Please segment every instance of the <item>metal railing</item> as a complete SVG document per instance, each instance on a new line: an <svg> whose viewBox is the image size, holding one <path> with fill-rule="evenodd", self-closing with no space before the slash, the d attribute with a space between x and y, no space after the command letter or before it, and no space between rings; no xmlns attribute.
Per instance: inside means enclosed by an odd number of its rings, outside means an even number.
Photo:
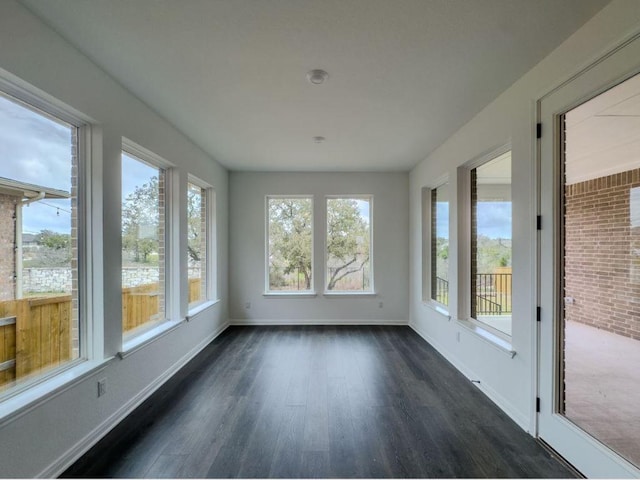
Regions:
<svg viewBox="0 0 640 480"><path fill-rule="evenodd" d="M442 278L435 276L435 287L433 292L432 290L432 298L438 302L444 305L448 305L449 291L449 281Z"/></svg>
<svg viewBox="0 0 640 480"><path fill-rule="evenodd" d="M482 274L476 274L476 304L475 313L478 315L495 315L508 314L512 312L512 273L484 273Z"/></svg>

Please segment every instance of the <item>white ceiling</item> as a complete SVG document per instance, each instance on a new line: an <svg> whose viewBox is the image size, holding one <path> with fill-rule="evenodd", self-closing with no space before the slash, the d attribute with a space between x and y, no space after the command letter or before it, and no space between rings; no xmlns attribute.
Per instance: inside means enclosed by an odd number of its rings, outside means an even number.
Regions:
<svg viewBox="0 0 640 480"><path fill-rule="evenodd" d="M606 176L640 167L640 75L636 75L568 112L565 117L566 141L566 161L565 165L566 183L571 184Z"/></svg>
<svg viewBox="0 0 640 480"><path fill-rule="evenodd" d="M26 6L223 165L233 170L286 171L382 171L409 170L602 8L609 0L60 0L22 0ZM331 76L325 84L316 87L305 80L306 73L313 68L324 68ZM325 143L314 143L313 136L326 136Z"/></svg>

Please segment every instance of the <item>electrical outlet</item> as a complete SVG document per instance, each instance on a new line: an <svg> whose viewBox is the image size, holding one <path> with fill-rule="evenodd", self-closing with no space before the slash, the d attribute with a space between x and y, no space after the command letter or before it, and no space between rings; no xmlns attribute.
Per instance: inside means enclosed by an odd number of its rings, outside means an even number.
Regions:
<svg viewBox="0 0 640 480"><path fill-rule="evenodd" d="M456 332L456 337L458 344L460 341L460 332Z"/></svg>
<svg viewBox="0 0 640 480"><path fill-rule="evenodd" d="M378 306L380 307L378 308L383 308L383 303L384 302L380 301Z"/></svg>
<svg viewBox="0 0 640 480"><path fill-rule="evenodd" d="M245 308L246 309L250 309L251 307L251 302L247 302L244 304Z"/></svg>
<svg viewBox="0 0 640 480"><path fill-rule="evenodd" d="M108 379L105 378L98 380L97 387L98 398L106 394L107 390L107 380Z"/></svg>

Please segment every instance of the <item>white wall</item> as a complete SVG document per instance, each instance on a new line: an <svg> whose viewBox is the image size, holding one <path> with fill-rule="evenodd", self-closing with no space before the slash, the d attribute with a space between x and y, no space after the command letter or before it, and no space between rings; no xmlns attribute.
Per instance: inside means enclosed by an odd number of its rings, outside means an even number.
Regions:
<svg viewBox="0 0 640 480"><path fill-rule="evenodd" d="M408 173L253 173L231 172L230 177L230 260L230 318L236 323L407 323L409 298L408 287ZM265 196L285 194L314 195L314 286L317 296L313 298L279 298L262 296L265 288ZM373 194L373 262L375 297L328 297L323 295L323 252L325 228L325 195ZM244 308L247 302L251 303L251 309Z"/></svg>
<svg viewBox="0 0 640 480"><path fill-rule="evenodd" d="M515 420L524 428L533 432L535 427L534 409L536 358L535 286L536 242L535 217L536 213L535 108L536 100L587 66L640 27L640 4L635 0L614 1L499 97L422 162L413 169L410 176L411 325L470 378L482 382L478 385ZM513 346L517 353L513 359L502 351L462 326L458 321L456 281L452 282L451 321L422 302L421 270L422 252L421 188L435 186L433 182L444 175L449 175L452 195L451 205L451 253L458 249L457 229L456 168L465 163L506 143L512 144L513 179ZM456 278L457 266L456 256L450 256L450 278Z"/></svg>
<svg viewBox="0 0 640 480"><path fill-rule="evenodd" d="M0 4L0 68L32 85L92 119L102 132L102 147L99 142L94 174L103 177L95 192L96 213L102 216L96 253L93 266L99 273L95 286L95 320L97 327L104 321L104 358L110 358L121 349L120 276L120 153L122 137L126 137L175 164L184 190L188 172L213 185L216 195L217 243L217 279L219 302L154 342L147 345L121 360L113 357L97 371L93 371L16 415L0 417L0 477L56 476L68 465L174 371L227 325L227 296L228 172L204 153L167 122L134 97L22 6L11 0L3 0ZM108 392L97 399L96 383L98 378L108 378ZM0 406L5 409L16 397ZM186 261L182 267L186 275Z"/></svg>

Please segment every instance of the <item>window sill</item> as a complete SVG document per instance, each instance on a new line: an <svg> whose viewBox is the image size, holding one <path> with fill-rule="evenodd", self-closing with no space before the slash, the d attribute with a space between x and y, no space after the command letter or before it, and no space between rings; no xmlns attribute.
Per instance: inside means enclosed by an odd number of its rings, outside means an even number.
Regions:
<svg viewBox="0 0 640 480"><path fill-rule="evenodd" d="M263 295L264 297L281 298L312 298L317 297L316 292L307 291L298 293L292 292L264 292Z"/></svg>
<svg viewBox="0 0 640 480"><path fill-rule="evenodd" d="M50 378L42 381L10 396L0 402L0 428L26 414L34 409L78 384L88 377L106 368L114 357L102 360L88 361L84 360L56 374Z"/></svg>
<svg viewBox="0 0 640 480"><path fill-rule="evenodd" d="M448 310L447 310L440 304L434 302L428 301L424 301L423 304L424 306L429 308L433 310L450 321L452 318Z"/></svg>
<svg viewBox="0 0 640 480"><path fill-rule="evenodd" d="M187 319L175 321L167 321L158 326L135 337L123 343L123 350L117 353L118 358L123 359L155 341L181 326Z"/></svg>
<svg viewBox="0 0 640 480"><path fill-rule="evenodd" d="M374 292L324 292L322 296L329 297L339 298L358 297L376 297L378 293Z"/></svg>
<svg viewBox="0 0 640 480"><path fill-rule="evenodd" d="M211 300L200 303L190 308L186 317L187 322L193 319L194 317L217 304L220 303L220 298L215 300Z"/></svg>
<svg viewBox="0 0 640 480"><path fill-rule="evenodd" d="M500 351L510 356L510 358L514 358L517 352L514 350L510 341L478 325L474 320L470 319L468 320L458 319L459 324L480 338Z"/></svg>

